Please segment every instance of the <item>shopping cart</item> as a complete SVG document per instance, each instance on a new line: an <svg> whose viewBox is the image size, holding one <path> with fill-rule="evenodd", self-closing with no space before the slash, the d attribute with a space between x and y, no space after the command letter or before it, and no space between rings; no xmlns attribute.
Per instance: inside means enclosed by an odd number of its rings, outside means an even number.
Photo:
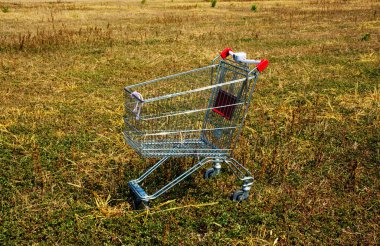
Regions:
<svg viewBox="0 0 380 246"><path fill-rule="evenodd" d="M235 202L247 199L254 179L250 171L241 165L238 161L231 157L241 131L258 76L268 65L268 60L248 60L244 52L234 53L231 48L226 48L212 61L211 65L125 87L125 126L124 135L125 141L143 157L152 158L160 158L157 163L150 168L137 179L131 180L128 184L135 197L134 205L146 205L149 201L158 197L204 165L212 163L212 168L206 170L203 177L207 179L220 174L221 164L225 163L237 176L242 182L242 189L233 193L232 198ZM196 157L197 163L150 196L140 184L155 170L171 158L179 158ZM230 54L233 59L227 59Z"/></svg>

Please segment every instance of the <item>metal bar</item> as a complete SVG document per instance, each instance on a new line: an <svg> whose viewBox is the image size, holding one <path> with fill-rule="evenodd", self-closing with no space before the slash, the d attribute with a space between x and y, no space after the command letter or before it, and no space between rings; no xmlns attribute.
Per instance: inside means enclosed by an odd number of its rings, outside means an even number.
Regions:
<svg viewBox="0 0 380 246"><path fill-rule="evenodd" d="M244 125L245 119L247 115L249 106L252 96L255 86L256 83L258 78L258 76L255 72L254 77L253 83L252 85L249 92L247 102L246 100L246 104L243 116L241 122L242 127ZM240 132L241 134L242 129L240 128L238 131L234 140L234 145L233 149L235 149L239 138Z"/></svg>
<svg viewBox="0 0 380 246"><path fill-rule="evenodd" d="M179 150L178 152L189 150L189 151L191 150L198 151L196 150L208 151L206 150L213 151L223 151L232 150L230 149L222 149L208 148L210 149L204 148L201 149L197 148L180 148L182 149L177 149ZM166 151L169 149L165 148L154 148L150 149L151 148L145 150L154 151ZM176 150L172 150L172 151L176 151L177 152ZM197 153L199 152L195 152L193 153ZM188 153L187 151L186 153Z"/></svg>
<svg viewBox="0 0 380 246"><path fill-rule="evenodd" d="M167 117L175 116L179 115L188 114L210 110L216 108L223 108L233 106L242 105L245 103L237 103L235 104L225 105L217 107L212 107L200 109L192 110L182 111L175 113L164 114L160 116L151 116L141 117L140 120L149 120L162 118Z"/></svg>
<svg viewBox="0 0 380 246"><path fill-rule="evenodd" d="M139 183L143 180L150 174L155 170L168 159L171 157L168 156L166 157L165 157L160 160L154 165L150 168L137 179L135 180L138 184Z"/></svg>
<svg viewBox="0 0 380 246"><path fill-rule="evenodd" d="M244 81L247 78L242 78L244 79L240 79L232 81L226 82L219 84L203 87L191 90L175 93L148 99L143 102L146 103L157 101L159 100L166 99L176 97L183 95L184 95L201 91L208 90L214 88L232 84ZM253 77L249 77L249 79L255 78Z"/></svg>
<svg viewBox="0 0 380 246"><path fill-rule="evenodd" d="M184 143L197 144L201 144L204 142L197 140L199 139L194 140L196 139L192 140L187 139L184 141L179 141L175 140L171 141L161 141L158 143L167 144L180 144ZM157 142L147 142L149 143L144 143L144 145L156 145Z"/></svg>
<svg viewBox="0 0 380 246"><path fill-rule="evenodd" d="M228 156L228 153L226 152L217 153L209 152L198 152L180 153L169 153L165 152L155 153L157 152L151 153L145 153L148 151L141 151L142 155L145 157L152 157L150 158L157 157L163 157L167 156L180 158L178 157L211 157L224 158Z"/></svg>
<svg viewBox="0 0 380 246"><path fill-rule="evenodd" d="M201 160L197 163L197 164L193 166L176 178L167 184L159 190L149 197L149 199L155 199L171 188L184 179L190 175L205 164L214 160L213 158L205 158Z"/></svg>
<svg viewBox="0 0 380 246"><path fill-rule="evenodd" d="M205 131L211 131L219 129L234 129L239 127L241 126L236 126L234 127L228 127L220 128L206 129L188 130L176 130L178 131L170 130L165 132L161 130L157 130L158 133L151 133L145 134L142 136L159 136L175 134L180 133L196 132ZM151 132L153 132L152 130Z"/></svg>
<svg viewBox="0 0 380 246"><path fill-rule="evenodd" d="M125 125L129 126L131 129L135 130L136 133L142 134L142 132L133 125L129 123L126 117L125 116L123 120L125 124Z"/></svg>
<svg viewBox="0 0 380 246"><path fill-rule="evenodd" d="M252 180L253 183L253 177L250 171L233 158L229 158L225 160L225 162L240 180L243 181ZM236 172L238 172L242 175L240 175ZM245 171L245 175L244 173Z"/></svg>
<svg viewBox="0 0 380 246"><path fill-rule="evenodd" d="M132 140L125 131L123 133L124 139L126 142L130 144L130 146L136 150L141 148L141 146L139 146L135 143L136 142Z"/></svg>
<svg viewBox="0 0 380 246"><path fill-rule="evenodd" d="M205 70L209 68L212 68L218 65L216 64L212 64L214 65L211 65L195 69L179 73L172 75L167 76L158 78L156 79L147 81L132 85L124 87L124 88L127 92L131 93L130 89L132 88L141 86L157 82L163 80L164 80L176 77L183 75L189 74L191 73L200 71Z"/></svg>

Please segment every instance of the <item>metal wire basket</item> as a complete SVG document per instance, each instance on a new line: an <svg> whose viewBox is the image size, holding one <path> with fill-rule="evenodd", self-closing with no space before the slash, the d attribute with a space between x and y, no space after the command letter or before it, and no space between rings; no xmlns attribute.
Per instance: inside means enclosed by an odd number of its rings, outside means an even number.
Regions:
<svg viewBox="0 0 380 246"><path fill-rule="evenodd" d="M208 169L205 173L205 179L220 173L221 163L227 163L243 182L243 189L234 193L233 200L243 200L248 198L249 190L253 182L253 177L249 171L231 157L241 131L258 76L268 65L268 60L247 60L245 53L234 53L231 49L227 48L213 60L211 65L125 87L125 114L124 119L125 125L124 136L127 143L143 157L162 158L139 178L128 183L136 198L136 204L145 203L156 198L205 164L210 162L214 163L213 168ZM139 184L156 169L172 157L190 157L198 157L199 162L152 195L148 195ZM229 55L234 59L227 59ZM255 67L250 68L254 63Z"/></svg>

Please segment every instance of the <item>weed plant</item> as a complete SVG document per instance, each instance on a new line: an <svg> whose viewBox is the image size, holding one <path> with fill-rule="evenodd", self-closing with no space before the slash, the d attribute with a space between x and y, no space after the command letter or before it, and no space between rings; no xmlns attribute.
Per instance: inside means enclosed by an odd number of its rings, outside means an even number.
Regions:
<svg viewBox="0 0 380 246"><path fill-rule="evenodd" d="M8 13L9 11L9 6L3 6L2 5L1 10L3 13Z"/></svg>
<svg viewBox="0 0 380 246"><path fill-rule="evenodd" d="M216 6L217 0L211 0L211 7L214 8Z"/></svg>

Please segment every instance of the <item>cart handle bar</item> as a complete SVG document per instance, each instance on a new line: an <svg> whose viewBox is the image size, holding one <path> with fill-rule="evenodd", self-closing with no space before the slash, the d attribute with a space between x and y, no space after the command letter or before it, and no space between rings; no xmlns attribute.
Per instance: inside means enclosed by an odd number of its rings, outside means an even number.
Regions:
<svg viewBox="0 0 380 246"><path fill-rule="evenodd" d="M260 60L246 59L246 53L244 52L233 52L231 48L226 48L220 53L220 57L223 59L226 59L228 55L231 55L236 62L250 64L256 64L256 67L259 72L261 72L264 70L265 70L269 63L268 60Z"/></svg>

